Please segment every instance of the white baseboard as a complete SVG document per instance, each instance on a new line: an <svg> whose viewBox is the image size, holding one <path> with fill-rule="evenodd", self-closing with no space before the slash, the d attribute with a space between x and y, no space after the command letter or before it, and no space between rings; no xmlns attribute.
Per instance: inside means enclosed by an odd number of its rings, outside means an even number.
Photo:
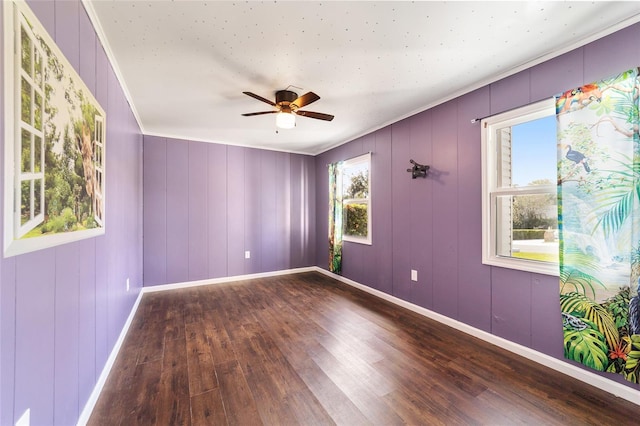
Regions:
<svg viewBox="0 0 640 426"><path fill-rule="evenodd" d="M82 411L77 423L78 426L85 426L88 421L95 406L121 347L140 303L143 294L148 293L213 284L225 283L258 278L286 275L307 272L317 271L318 267L305 267L300 268L261 273L211 279L146 287L141 289L121 332L113 348L90 396Z"/></svg>
<svg viewBox="0 0 640 426"><path fill-rule="evenodd" d="M142 288L96 384L80 416L77 425L82 426L86 425L95 406L140 303L143 294L147 293L206 285L233 282L237 281L315 271L380 298L490 343L547 367L617 396L640 406L640 391L631 388L550 356L476 328L438 313L419 306L328 271L317 266L309 267L212 279L161 285Z"/></svg>
<svg viewBox="0 0 640 426"><path fill-rule="evenodd" d="M558 359L476 328L438 313L419 306L333 273L315 266L314 270L339 281L419 314L444 324L540 364L612 394L640 406L640 390L636 390L624 385Z"/></svg>
<svg viewBox="0 0 640 426"><path fill-rule="evenodd" d="M125 323L112 350L88 400L84 407L78 420L77 425L82 426L86 425L96 404L113 365L138 308L142 297L143 291L141 290L138 295Z"/></svg>
<svg viewBox="0 0 640 426"><path fill-rule="evenodd" d="M260 273L241 275L193 281L160 285L147 287L143 287L142 292L146 293L191 287L214 284L226 283L252 279L262 278L300 273L317 271L317 267L308 267Z"/></svg>

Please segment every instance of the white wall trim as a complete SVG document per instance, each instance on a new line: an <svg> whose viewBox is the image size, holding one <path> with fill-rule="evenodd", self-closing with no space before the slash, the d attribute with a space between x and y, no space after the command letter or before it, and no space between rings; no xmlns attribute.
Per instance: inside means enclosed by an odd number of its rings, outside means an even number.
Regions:
<svg viewBox="0 0 640 426"><path fill-rule="evenodd" d="M236 142L231 142L219 140L196 137L183 133L175 133L161 132L145 131L142 136L147 136L161 138L180 140L186 140L190 141L208 143L226 146L233 146L249 148L256 148L256 146L248 143ZM265 151L282 152L292 154L296 154L308 156L315 156L307 151L303 151L292 149L283 149L266 146L262 146L258 148Z"/></svg>
<svg viewBox="0 0 640 426"><path fill-rule="evenodd" d="M553 51L538 57L518 66L504 71L498 74L490 76L466 87L454 92L448 92L447 95L428 104L422 106L409 112L357 134L342 142L337 142L310 152L310 155L317 156L333 149L379 130L425 111L429 110L452 100L494 83L540 64L544 62L560 56L576 49L581 48L595 41L605 37L630 26L640 22L640 14L636 14L611 26L575 42L568 44Z"/></svg>
<svg viewBox="0 0 640 426"><path fill-rule="evenodd" d="M90 417L125 338L140 303L143 294L206 285L226 283L259 278L287 275L308 272L318 272L358 289L424 316L485 341L535 362L588 384L635 404L640 405L640 392L622 384L608 379L558 359L476 328L438 313L416 305L331 272L316 266L211 279L161 285L142 288L96 384L79 418L77 425L82 426L86 425Z"/></svg>
<svg viewBox="0 0 640 426"><path fill-rule="evenodd" d="M145 287L140 290L144 293L147 293L163 291L184 288L206 285L226 283L253 279L277 276L308 272L312 272L317 271L317 267L308 267L260 273L241 275L202 280L168 284Z"/></svg>
<svg viewBox="0 0 640 426"><path fill-rule="evenodd" d="M115 56L113 52L100 22L91 1L85 0L80 0L88 17L92 24L101 47L104 49L106 56L123 91L126 99L141 131L141 134L144 134L144 127L142 121L134 103L129 89L127 85Z"/></svg>
<svg viewBox="0 0 640 426"><path fill-rule="evenodd" d="M315 266L316 271L351 286L446 325L499 347L588 384L635 404L640 405L640 392L629 387L553 357L471 326L438 313L416 305L383 292L330 272Z"/></svg>
<svg viewBox="0 0 640 426"><path fill-rule="evenodd" d="M308 267L268 272L227 277L162 285L147 287L142 287L121 332L97 381L91 394L82 411L77 423L78 426L83 426L87 424L113 366L119 352L144 294L175 289L186 288L205 285L226 283L252 279L286 275L308 272L313 272L319 269L315 267Z"/></svg>
<svg viewBox="0 0 640 426"><path fill-rule="evenodd" d="M126 321L101 373L88 400L85 405L78 420L77 425L83 426L86 425L96 404L121 347L132 322L141 300L143 292L140 291Z"/></svg>

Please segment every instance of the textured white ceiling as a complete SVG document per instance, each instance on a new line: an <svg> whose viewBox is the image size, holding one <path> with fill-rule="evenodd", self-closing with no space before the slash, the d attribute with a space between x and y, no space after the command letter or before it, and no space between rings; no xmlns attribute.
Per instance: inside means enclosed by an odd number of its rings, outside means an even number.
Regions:
<svg viewBox="0 0 640 426"><path fill-rule="evenodd" d="M318 2L142 1L111 1L83 0L121 80L144 133L155 135L315 154L508 75L634 23L640 21L640 2ZM270 106L241 93L246 90L272 100L276 91L289 87L300 95L312 90L322 99L302 109L336 115L332 123L298 116L296 129L276 131L274 114L243 118L242 113L270 110Z"/></svg>

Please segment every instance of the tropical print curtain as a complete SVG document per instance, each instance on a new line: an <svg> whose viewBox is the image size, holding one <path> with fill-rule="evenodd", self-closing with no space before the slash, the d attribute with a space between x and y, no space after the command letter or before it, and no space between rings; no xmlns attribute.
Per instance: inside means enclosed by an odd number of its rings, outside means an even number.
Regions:
<svg viewBox="0 0 640 426"><path fill-rule="evenodd" d="M565 357L597 370L620 374L630 381L637 384L640 371L640 322L638 304L638 285L640 274L640 148L638 129L638 102L640 79L636 68L614 77L568 91L556 99L558 143L558 196L560 251L560 296L563 324Z"/></svg>
<svg viewBox="0 0 640 426"><path fill-rule="evenodd" d="M342 258L342 204L341 189L342 185L339 181L341 177L340 170L342 162L329 164L329 225L328 229L329 247L329 271L337 274L341 274Z"/></svg>

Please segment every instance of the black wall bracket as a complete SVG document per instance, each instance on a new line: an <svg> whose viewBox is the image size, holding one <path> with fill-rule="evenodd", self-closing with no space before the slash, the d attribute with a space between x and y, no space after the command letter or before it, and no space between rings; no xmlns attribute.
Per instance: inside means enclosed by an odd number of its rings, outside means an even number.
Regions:
<svg viewBox="0 0 640 426"><path fill-rule="evenodd" d="M411 172L412 174L412 179L416 179L417 177L421 177L426 178L429 170L430 166L417 163L412 159L411 158L410 163L414 165L413 166L412 168L407 169L407 172Z"/></svg>

